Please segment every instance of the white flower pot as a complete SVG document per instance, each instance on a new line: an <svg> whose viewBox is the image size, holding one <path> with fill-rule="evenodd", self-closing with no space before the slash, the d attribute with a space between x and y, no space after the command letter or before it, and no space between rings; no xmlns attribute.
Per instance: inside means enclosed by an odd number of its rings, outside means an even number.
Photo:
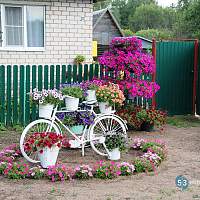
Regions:
<svg viewBox="0 0 200 200"><path fill-rule="evenodd" d="M51 118L52 113L54 106L55 105L49 104L44 105L40 104L39 107L39 117L42 118L48 119Z"/></svg>
<svg viewBox="0 0 200 200"><path fill-rule="evenodd" d="M65 97L65 101L66 109L69 111L74 111L78 110L79 100L79 98L76 98L68 96L69 97Z"/></svg>
<svg viewBox="0 0 200 200"><path fill-rule="evenodd" d="M117 148L113 149L113 150L109 152L109 157L107 157L111 160L119 160L121 156L121 152L120 152L119 148Z"/></svg>
<svg viewBox="0 0 200 200"><path fill-rule="evenodd" d="M83 134L84 126L82 125L77 125L70 127L70 130L77 135L82 135Z"/></svg>
<svg viewBox="0 0 200 200"><path fill-rule="evenodd" d="M112 112L112 107L111 105L110 107L108 102L100 102L99 105L100 112L103 114L107 114Z"/></svg>
<svg viewBox="0 0 200 200"><path fill-rule="evenodd" d="M94 90L87 90L86 93L87 93L86 100L87 101L96 101L96 91Z"/></svg>
<svg viewBox="0 0 200 200"><path fill-rule="evenodd" d="M53 148L49 148L47 147L43 148L43 152L41 154L39 151L38 156L40 160L41 166L44 168L49 168L47 167L52 166L56 164L57 159L60 148L56 146L51 147Z"/></svg>

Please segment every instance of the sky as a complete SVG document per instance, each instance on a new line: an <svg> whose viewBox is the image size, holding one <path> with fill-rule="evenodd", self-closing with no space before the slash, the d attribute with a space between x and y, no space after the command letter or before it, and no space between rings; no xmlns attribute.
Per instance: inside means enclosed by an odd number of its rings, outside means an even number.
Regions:
<svg viewBox="0 0 200 200"><path fill-rule="evenodd" d="M173 2L175 4L179 1L177 0L157 0L159 5L166 7L166 6L170 6Z"/></svg>

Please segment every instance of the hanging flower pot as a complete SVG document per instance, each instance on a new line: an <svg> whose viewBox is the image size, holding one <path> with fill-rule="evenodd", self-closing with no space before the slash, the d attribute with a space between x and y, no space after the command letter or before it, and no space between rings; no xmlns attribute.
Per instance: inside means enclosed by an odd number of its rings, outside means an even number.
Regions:
<svg viewBox="0 0 200 200"><path fill-rule="evenodd" d="M141 125L141 126L140 130L143 131L149 132L153 131L154 127L154 124L152 124L148 122L143 122Z"/></svg>
<svg viewBox="0 0 200 200"><path fill-rule="evenodd" d="M121 156L121 152L120 152L119 148L116 148L112 150L109 152L109 157L107 157L111 160L119 160Z"/></svg>
<svg viewBox="0 0 200 200"><path fill-rule="evenodd" d="M66 110L70 111L74 111L78 110L79 100L79 98L71 97L72 96L68 96L66 97L65 98L65 102Z"/></svg>
<svg viewBox="0 0 200 200"><path fill-rule="evenodd" d="M99 102L99 108L101 113L104 114L108 114L112 112L112 106L110 106L108 102Z"/></svg>
<svg viewBox="0 0 200 200"><path fill-rule="evenodd" d="M96 91L94 90L87 90L86 93L87 93L86 100L87 101L96 101Z"/></svg>
<svg viewBox="0 0 200 200"><path fill-rule="evenodd" d="M60 148L55 145L54 146L50 147L52 148L46 147L41 150L40 151L38 154L38 156L40 160L41 166L44 168L49 168L47 167L52 166L56 164L57 159Z"/></svg>
<svg viewBox="0 0 200 200"><path fill-rule="evenodd" d="M70 129L71 131L77 135L82 135L83 134L84 126L82 125L73 125L75 126L71 126Z"/></svg>
<svg viewBox="0 0 200 200"><path fill-rule="evenodd" d="M55 105L50 104L42 105L44 104L39 104L39 117L41 118L50 119L51 117L54 106Z"/></svg>

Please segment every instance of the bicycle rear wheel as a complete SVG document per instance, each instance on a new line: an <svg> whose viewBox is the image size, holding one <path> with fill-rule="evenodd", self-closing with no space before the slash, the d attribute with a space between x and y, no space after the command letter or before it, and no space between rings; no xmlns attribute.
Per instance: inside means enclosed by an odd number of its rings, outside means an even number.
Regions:
<svg viewBox="0 0 200 200"><path fill-rule="evenodd" d="M29 124L24 130L21 136L20 141L20 149L22 153L22 154L29 162L34 163L38 163L40 162L38 156L38 152L36 149L33 151L29 151L31 150L26 149L26 143L30 136L37 132L37 133L48 132L55 132L56 134L60 134L60 132L57 126L50 121L48 120L43 119L39 119L39 120L34 121Z"/></svg>
<svg viewBox="0 0 200 200"><path fill-rule="evenodd" d="M92 126L90 127L89 132L89 138L91 146L95 152L96 152L100 155L104 156L108 156L109 154L109 152L107 148L105 143L106 139L106 136L113 135L120 135L126 138L127 138L127 134L125 125L124 124L119 118L114 115L104 115L102 116L97 118Z"/></svg>

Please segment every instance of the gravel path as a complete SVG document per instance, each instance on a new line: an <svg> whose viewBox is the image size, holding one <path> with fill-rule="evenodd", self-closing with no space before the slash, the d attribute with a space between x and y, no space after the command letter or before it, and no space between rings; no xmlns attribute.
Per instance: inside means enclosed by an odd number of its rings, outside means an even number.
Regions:
<svg viewBox="0 0 200 200"><path fill-rule="evenodd" d="M172 200L185 200L200 199L200 127L188 128L181 128L167 127L166 131L163 133L152 132L154 133L131 133L131 136L136 136L148 138L158 138L166 141L168 148L168 159L162 163L156 175L148 174L141 174L129 177L122 177L112 180L104 181L95 179L88 181L77 181L61 183L52 183L46 180L41 181L27 180L22 180L16 181L10 180L0 177L0 200L33 200L37 199L42 200L116 200L159 200L163 199ZM184 191L180 191L175 184L175 178L179 175L184 175L191 183L188 189ZM16 140L14 133L10 133L8 139L1 135L0 138L0 148Z"/></svg>

